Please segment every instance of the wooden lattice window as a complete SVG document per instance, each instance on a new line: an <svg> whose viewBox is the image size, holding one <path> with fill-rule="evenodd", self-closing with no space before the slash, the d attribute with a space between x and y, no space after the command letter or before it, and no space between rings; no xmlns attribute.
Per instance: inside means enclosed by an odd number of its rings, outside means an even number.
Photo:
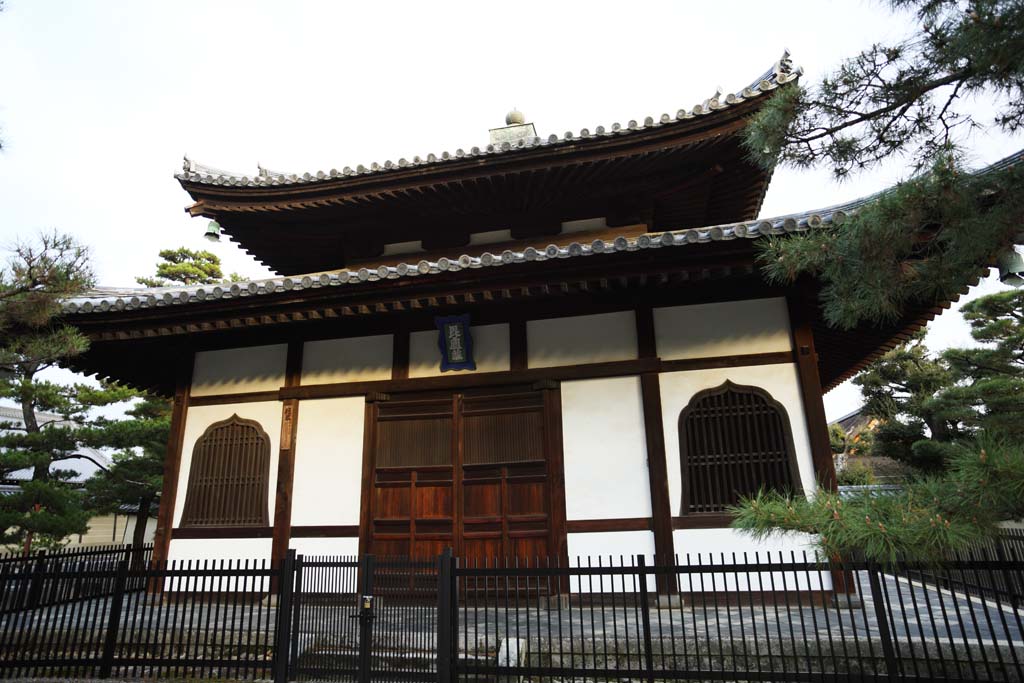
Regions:
<svg viewBox="0 0 1024 683"><path fill-rule="evenodd" d="M193 450L186 499L181 523L182 527L264 526L269 525L268 504L268 490L270 463L270 439L259 423L234 415L230 418L210 425L198 440Z"/></svg>
<svg viewBox="0 0 1024 683"><path fill-rule="evenodd" d="M737 385L727 380L722 386L702 391L695 395L679 416L679 439L683 484L680 514L723 513L741 497L755 494L759 489L797 492L801 489L789 421L785 409L764 390L756 387Z"/></svg>

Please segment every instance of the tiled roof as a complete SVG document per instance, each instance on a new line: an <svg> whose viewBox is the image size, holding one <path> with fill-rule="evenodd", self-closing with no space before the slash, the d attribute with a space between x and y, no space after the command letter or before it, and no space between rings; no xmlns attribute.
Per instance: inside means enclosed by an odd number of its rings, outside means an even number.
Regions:
<svg viewBox="0 0 1024 683"><path fill-rule="evenodd" d="M478 256L463 254L457 257L370 268L332 270L288 277L277 277L230 284L156 288L98 288L64 302L64 310L71 314L129 310L200 303L206 301L261 296L284 292L407 278L426 277L469 269L491 268L514 264L586 257L650 249L673 248L716 242L801 232L825 226L840 225L863 205L879 197L883 192L821 209L774 218L634 236L621 235L609 240L598 239L586 244L574 241L560 245L552 243L543 249L527 247L521 251L506 250L498 254L485 251ZM982 174L1024 163L1024 149L976 172Z"/></svg>
<svg viewBox="0 0 1024 683"><path fill-rule="evenodd" d="M294 174L275 172L258 165L256 173L251 175L231 172L200 164L185 156L183 171L175 176L182 182L229 186L258 187L285 186L320 182L341 178L384 173L394 170L428 166L468 158L487 157L529 149L571 144L615 136L624 136L638 131L665 126L712 114L758 97L798 78L803 70L794 66L787 49L777 63L748 86L737 92L726 94L720 89L709 98L691 108L678 110L674 116L666 113L657 118L648 115L643 121L631 120L625 125L616 122L607 127L598 125L593 131L585 128L576 133L569 131L562 136L554 135L521 139L514 143L507 142L451 152L446 151L438 155L431 153L423 157L415 156L410 160L402 158L397 161L373 162L368 166L360 165L310 173Z"/></svg>
<svg viewBox="0 0 1024 683"><path fill-rule="evenodd" d="M841 224L855 204L849 203L842 206L777 218L658 233L648 233L633 237L621 235L609 240L598 239L586 244L574 241L561 245L551 244L543 249L527 247L521 251L506 250L498 254L485 252L478 256L464 254L457 257L371 268L334 270L289 277L278 277L230 284L156 288L98 288L65 302L64 309L72 314L181 305L213 300L259 296L282 292L406 278L423 277L470 269L499 267L512 264L575 258L651 249L669 248L806 231L823 226Z"/></svg>

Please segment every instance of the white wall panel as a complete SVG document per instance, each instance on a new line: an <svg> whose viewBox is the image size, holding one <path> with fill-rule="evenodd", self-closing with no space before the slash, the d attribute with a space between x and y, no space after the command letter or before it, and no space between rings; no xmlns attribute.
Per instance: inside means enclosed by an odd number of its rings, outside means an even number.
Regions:
<svg viewBox="0 0 1024 683"><path fill-rule="evenodd" d="M792 533L758 541L734 528L674 530L673 534L674 548L681 564L699 564L711 564L750 563L770 561L774 563L803 562L807 550L807 561L814 562L813 539L810 535ZM831 588L831 579L827 570L822 572L763 572L735 575L694 574L689 577L680 575L681 588L683 592L706 590L773 590L772 586L779 590L785 587L817 590Z"/></svg>
<svg viewBox="0 0 1024 683"><path fill-rule="evenodd" d="M635 315L632 310L612 313L528 321L527 326L528 350L528 366L532 368L637 359L637 345Z"/></svg>
<svg viewBox="0 0 1024 683"><path fill-rule="evenodd" d="M659 308L653 310L657 350L657 355L664 359L678 359L786 351L791 348L790 329L785 298L762 299Z"/></svg>
<svg viewBox="0 0 1024 683"><path fill-rule="evenodd" d="M509 324L496 324L495 325L471 326L473 356L476 366L476 372L492 372L507 371L511 369L510 352ZM440 354L437 330L415 331L410 336L410 351L409 378L429 377L442 375L440 368Z"/></svg>
<svg viewBox="0 0 1024 683"><path fill-rule="evenodd" d="M276 390L284 385L287 350L287 344L196 352L190 394L197 396L217 394Z"/></svg>
<svg viewBox="0 0 1024 683"><path fill-rule="evenodd" d="M354 557L358 555L358 538L347 537L343 538L291 538L289 547L295 550L297 554L309 556L330 556L335 557L339 556Z"/></svg>
<svg viewBox="0 0 1024 683"><path fill-rule="evenodd" d="M257 567L264 562L266 567L270 566L272 538L224 539L171 539L169 550L168 559L186 565L190 561L196 566L202 567L204 562L209 562L210 567L228 566L229 561L232 567L244 566L247 560L250 568ZM172 591L178 590L198 592L217 592L234 590L252 592L266 592L269 588L269 577L206 578L202 584L196 578L167 578L164 584L165 590Z"/></svg>
<svg viewBox="0 0 1024 683"><path fill-rule="evenodd" d="M789 419L802 486L806 492L813 491L816 485L797 372L795 364L774 364L767 365L698 370L660 374L660 380L670 504L673 516L679 515L682 489L678 427L679 414L697 392L719 386L728 379L737 384L756 386L766 391L785 408ZM721 547L721 551L731 551L730 547Z"/></svg>
<svg viewBox="0 0 1024 683"><path fill-rule="evenodd" d="M312 525L359 525L365 399L361 396L303 401L299 403L291 522L293 526Z"/></svg>
<svg viewBox="0 0 1024 683"><path fill-rule="evenodd" d="M566 507L567 520L631 518L651 516L651 506L640 379L636 376L569 381L561 383L562 421Z"/></svg>
<svg viewBox="0 0 1024 683"><path fill-rule="evenodd" d="M301 380L302 385L365 381L390 380L392 373L393 335L378 335L374 336L311 341L304 343L302 375Z"/></svg>
<svg viewBox="0 0 1024 683"><path fill-rule="evenodd" d="M187 487L193 451L196 442L210 424L229 418L235 414L242 418L257 421L268 435L270 442L270 470L268 484L268 518L273 525L280 438L282 404L278 401L261 402L190 407L187 411L183 442L183 447L173 519L175 526L179 525L187 494Z"/></svg>
<svg viewBox="0 0 1024 683"><path fill-rule="evenodd" d="M582 533L568 533L567 538L568 557L571 567L579 565L586 567L589 559L590 563L597 567L599 557L604 566L611 564L618 566L621 558L627 566L633 563L638 555L645 556L649 565L655 552L654 535L649 531L622 531L616 532ZM614 581L606 576L603 584L595 578L591 580L572 577L570 581L571 592L634 592L633 577L626 577L625 588L618 576ZM655 576L648 576L648 590L656 591Z"/></svg>

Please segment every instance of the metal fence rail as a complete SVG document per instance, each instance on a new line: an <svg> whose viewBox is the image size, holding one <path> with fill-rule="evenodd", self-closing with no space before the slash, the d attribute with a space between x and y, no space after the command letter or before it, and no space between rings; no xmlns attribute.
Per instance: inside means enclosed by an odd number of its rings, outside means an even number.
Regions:
<svg viewBox="0 0 1024 683"><path fill-rule="evenodd" d="M109 595L114 591L114 572L121 561L128 561L133 568L146 568L151 562L153 546L149 544L136 548L129 544L121 545L41 551L34 556L10 555L0 558L0 615L14 611ZM65 575L87 572L96 577L89 581L66 581ZM129 590L144 587L129 582ZM109 570L109 575L101 574L105 570Z"/></svg>
<svg viewBox="0 0 1024 683"><path fill-rule="evenodd" d="M81 596L89 585L110 586L110 590L90 597L8 612L0 617L0 677L66 676L79 677L118 675L136 677L156 675L245 677L266 678L272 674L277 649L277 609L266 598L283 573L292 571L290 562L282 569L270 569L265 562L174 562L132 569L131 560L121 560L116 566L84 569L59 563L34 575L62 587L64 592Z"/></svg>
<svg viewBox="0 0 1024 683"><path fill-rule="evenodd" d="M584 560L569 566L543 560L509 566L503 562L454 563L450 569L458 596L450 657L456 678L485 681L496 677L582 678L588 680L850 680L1021 680L1024 642L1021 611L1009 606L1009 595L990 587L990 598L964 585L955 591L932 583L923 565L902 562L888 570L866 562L829 563L808 554L685 557L650 565L643 557ZM950 562L946 568L983 582L1010 568L1005 561ZM671 590L658 596L657 577L667 577ZM568 583L570 594L560 592Z"/></svg>
<svg viewBox="0 0 1024 683"><path fill-rule="evenodd" d="M664 681L675 680L872 681L1024 681L1024 609L1015 603L1021 565L1010 556L980 555L935 566L901 562L885 567L860 561L838 562L807 554L694 555L655 561L643 557L507 560L459 560L447 552L435 559L288 556L278 568L254 561L188 562L138 566L130 553L114 563L67 557L36 569L38 559L0 565L0 598L21 607L0 613L0 678L116 676L296 680L407 681ZM21 596L40 585L55 599L28 606Z"/></svg>

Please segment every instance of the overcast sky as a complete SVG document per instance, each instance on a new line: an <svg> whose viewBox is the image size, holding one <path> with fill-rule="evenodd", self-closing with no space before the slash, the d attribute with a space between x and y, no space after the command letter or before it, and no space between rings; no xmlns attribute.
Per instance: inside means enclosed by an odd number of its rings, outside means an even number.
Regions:
<svg viewBox="0 0 1024 683"><path fill-rule="evenodd" d="M893 16L882 2L593 2L313 2L77 0L7 0L0 20L0 239L5 245L46 227L71 232L93 248L100 284L133 285L135 275L151 274L161 247L210 248L202 236L207 220L188 218L183 210L190 200L174 178L184 156L215 167L254 175L257 163L277 171L312 172L487 144L487 129L501 125L509 108L518 107L544 136L669 113L705 100L718 87L736 92L772 65L787 46L810 81L872 42L897 38L914 29L907 16ZM901 166L893 165L837 186L825 172L776 171L761 216L811 209L874 192L901 178ZM975 164L989 163L1020 147L1022 141L991 132L970 141ZM940 348L970 339L958 314L946 313L935 325L929 343ZM214 245L229 271L258 278L268 273L230 243ZM844 386L825 396L830 420L858 406L857 389Z"/></svg>

